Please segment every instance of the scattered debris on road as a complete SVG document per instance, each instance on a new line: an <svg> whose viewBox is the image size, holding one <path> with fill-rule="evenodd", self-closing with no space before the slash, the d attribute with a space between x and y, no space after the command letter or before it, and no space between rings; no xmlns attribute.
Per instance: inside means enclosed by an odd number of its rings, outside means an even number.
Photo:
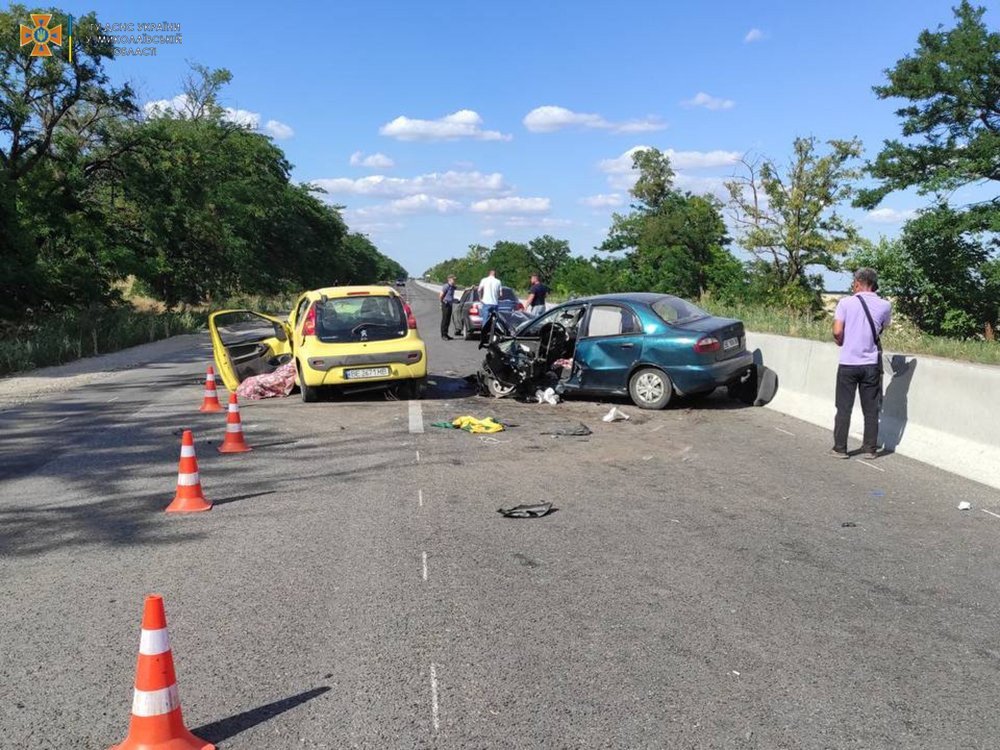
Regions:
<svg viewBox="0 0 1000 750"><path fill-rule="evenodd" d="M841 523L841 527L846 528L852 528L857 526L858 525L854 522L849 521Z"/></svg>
<svg viewBox="0 0 1000 750"><path fill-rule="evenodd" d="M241 400L258 400L277 397L287 397L294 387L296 374L294 362L290 362L280 366L272 372L248 377L241 382L237 388L236 393Z"/></svg>
<svg viewBox="0 0 1000 750"><path fill-rule="evenodd" d="M553 388L549 387L544 390L540 389L536 390L535 397L538 403L547 403L553 405L557 405L560 401L560 399Z"/></svg>
<svg viewBox="0 0 1000 750"><path fill-rule="evenodd" d="M568 423L560 425L556 425L545 428L541 431L541 434L550 435L557 437L570 436L587 436L592 434L591 429L582 423Z"/></svg>
<svg viewBox="0 0 1000 750"><path fill-rule="evenodd" d="M972 510L972 504L967 501L963 501L957 506L959 510Z"/></svg>
<svg viewBox="0 0 1000 750"><path fill-rule="evenodd" d="M618 407L612 407L608 413L602 417L602 421L609 423L620 421L627 421L631 419L631 417L617 408Z"/></svg>
<svg viewBox="0 0 1000 750"><path fill-rule="evenodd" d="M540 503L538 504L524 504L509 508L499 508L497 512L508 518L541 518L553 511L552 503Z"/></svg>
<svg viewBox="0 0 1000 750"><path fill-rule="evenodd" d="M458 429L477 434L486 433L494 433L504 431L506 426L492 417L487 417L482 419L469 416L460 416L450 422L446 421L436 422L431 424L432 427L447 429Z"/></svg>

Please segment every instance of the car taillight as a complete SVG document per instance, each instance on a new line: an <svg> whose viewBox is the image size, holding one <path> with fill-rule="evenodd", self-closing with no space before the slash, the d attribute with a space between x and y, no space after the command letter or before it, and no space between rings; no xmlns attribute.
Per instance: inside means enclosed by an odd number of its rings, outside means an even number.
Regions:
<svg viewBox="0 0 1000 750"><path fill-rule="evenodd" d="M523 304L519 302L514 306L514 311L521 312L523 312L524 308Z"/></svg>
<svg viewBox="0 0 1000 750"><path fill-rule="evenodd" d="M718 339L712 336L705 336L697 341L694 346L694 351L697 353L709 353L719 351L721 347L721 345Z"/></svg>
<svg viewBox="0 0 1000 750"><path fill-rule="evenodd" d="M316 331L316 312L315 305L311 305L308 311L303 324L302 333L303 336L311 335L315 335Z"/></svg>
<svg viewBox="0 0 1000 750"><path fill-rule="evenodd" d="M404 311L406 315L408 328L413 330L417 329L417 325L416 320L411 308L408 304L404 304Z"/></svg>
<svg viewBox="0 0 1000 750"><path fill-rule="evenodd" d="M479 315L480 311L479 310L479 306L476 304L472 304L469 309L470 316L471 315Z"/></svg>

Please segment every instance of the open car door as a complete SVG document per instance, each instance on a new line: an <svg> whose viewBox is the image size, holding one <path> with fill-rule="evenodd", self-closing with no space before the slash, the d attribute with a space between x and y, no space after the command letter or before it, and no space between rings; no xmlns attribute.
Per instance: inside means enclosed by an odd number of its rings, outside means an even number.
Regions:
<svg viewBox="0 0 1000 750"><path fill-rule="evenodd" d="M208 322L216 367L227 389L233 392L243 380L250 376L271 372L292 359L292 348L290 331L287 323L278 318L247 310L223 310L210 314Z"/></svg>

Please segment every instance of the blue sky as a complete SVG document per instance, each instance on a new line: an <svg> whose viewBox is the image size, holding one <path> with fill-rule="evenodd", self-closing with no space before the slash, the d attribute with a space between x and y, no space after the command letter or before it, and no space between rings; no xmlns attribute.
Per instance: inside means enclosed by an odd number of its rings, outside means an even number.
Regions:
<svg viewBox="0 0 1000 750"><path fill-rule="evenodd" d="M889 0L832 3L526 2L422 2L151 2L110 2L62 6L76 15L94 9L102 22L179 22L183 43L158 47L156 57L121 58L110 65L114 79L132 81L143 102L173 99L190 60L231 70L234 78L222 101L247 122L274 135L294 166L294 179L326 185L330 202L344 205L349 226L369 234L380 248L417 275L444 258L463 254L470 243L527 239L545 233L568 239L575 253L589 255L606 234L612 212L628 199L628 149L646 145L672 151L679 184L696 191L719 191L737 156L750 151L785 162L795 136L814 135L821 139L861 137L870 156L899 131L893 102L878 102L870 88L883 80L882 71L914 48L919 30L952 24L951 1ZM927 202L913 194L890 196L875 215L848 209L866 235L896 234L906 214Z"/></svg>

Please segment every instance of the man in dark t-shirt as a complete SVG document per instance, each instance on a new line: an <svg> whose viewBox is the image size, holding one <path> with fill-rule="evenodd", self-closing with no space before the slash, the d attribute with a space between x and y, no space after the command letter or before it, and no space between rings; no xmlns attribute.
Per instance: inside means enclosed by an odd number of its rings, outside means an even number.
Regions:
<svg viewBox="0 0 1000 750"><path fill-rule="evenodd" d="M451 320L454 301L454 296L456 289L455 280L455 276L449 275L446 283L442 288L439 294L439 298L441 303L441 336L443 340L451 340L448 330Z"/></svg>
<svg viewBox="0 0 1000 750"><path fill-rule="evenodd" d="M536 317L545 312L546 306L546 296L549 290L547 286L541 283L538 275L534 273L531 277L531 284L526 302L526 307L529 314Z"/></svg>

